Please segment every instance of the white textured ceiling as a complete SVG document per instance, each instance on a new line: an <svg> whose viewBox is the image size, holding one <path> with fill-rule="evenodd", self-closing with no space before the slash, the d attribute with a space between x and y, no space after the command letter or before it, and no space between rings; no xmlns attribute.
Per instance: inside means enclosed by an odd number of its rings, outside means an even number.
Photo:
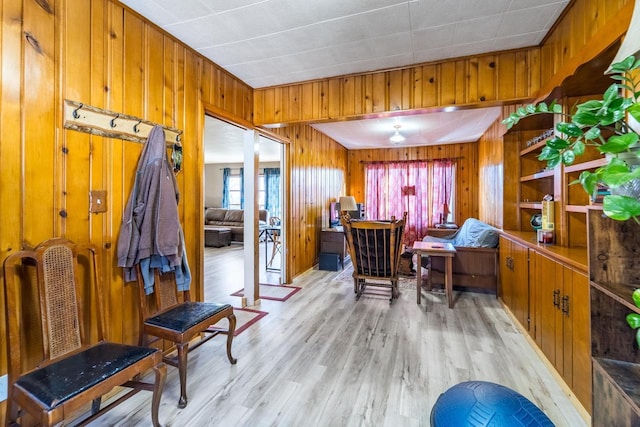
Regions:
<svg viewBox="0 0 640 427"><path fill-rule="evenodd" d="M253 87L257 88L346 74L406 66L413 64L494 51L538 45L570 0L178 0L120 0L125 4Z"/></svg>
<svg viewBox="0 0 640 427"><path fill-rule="evenodd" d="M451 58L538 45L568 4L568 0L119 0L254 88L258 88L341 75L394 68ZM393 132L393 125L399 119L407 139L404 145L423 145L475 141L497 117L496 109L476 111L469 110L402 117L398 119L376 119L313 125L349 149L382 147L389 146L388 138ZM229 153L220 151L213 157L220 158ZM237 142L218 146L223 148L237 145Z"/></svg>
<svg viewBox="0 0 640 427"><path fill-rule="evenodd" d="M500 107L463 110L454 112L439 112L398 117L316 124L311 125L321 132L341 142L342 145L350 149L381 148L395 147L389 140L395 130L394 126L399 125L399 133L406 138L401 146L443 145L442 144L476 142L491 124L498 119L501 111Z"/></svg>
<svg viewBox="0 0 640 427"><path fill-rule="evenodd" d="M213 117L209 116L205 116L204 133L204 164L217 164L242 163L244 159L244 129ZM268 138L261 136L259 139L259 162L280 162L281 158L281 144Z"/></svg>

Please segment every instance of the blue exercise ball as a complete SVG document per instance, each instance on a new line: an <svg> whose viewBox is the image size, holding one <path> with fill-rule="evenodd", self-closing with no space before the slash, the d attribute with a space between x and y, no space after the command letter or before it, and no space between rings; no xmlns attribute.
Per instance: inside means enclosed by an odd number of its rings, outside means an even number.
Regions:
<svg viewBox="0 0 640 427"><path fill-rule="evenodd" d="M471 381L458 384L450 388L439 397L431 412L431 427L455 427L459 426L482 427L516 427L520 426L535 427L553 427L554 425L551 421L541 410L525 397L513 390L495 383L480 381Z"/></svg>

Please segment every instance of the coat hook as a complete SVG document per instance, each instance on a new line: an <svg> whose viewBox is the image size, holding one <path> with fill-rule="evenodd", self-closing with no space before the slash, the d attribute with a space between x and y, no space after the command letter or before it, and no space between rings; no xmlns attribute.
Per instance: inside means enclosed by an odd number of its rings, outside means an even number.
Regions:
<svg viewBox="0 0 640 427"><path fill-rule="evenodd" d="M139 128L140 123L141 125L142 120L139 120L138 123L137 123L133 126L133 130L135 133L139 133L140 129Z"/></svg>
<svg viewBox="0 0 640 427"><path fill-rule="evenodd" d="M171 158L173 165L173 170L175 174L176 174L181 171L182 165L182 161L183 157L182 152L182 146L176 143L177 144L173 144Z"/></svg>
<svg viewBox="0 0 640 427"><path fill-rule="evenodd" d="M110 121L110 124L111 128L115 128L116 126L115 120L119 118L119 114L115 114L117 115Z"/></svg>
<svg viewBox="0 0 640 427"><path fill-rule="evenodd" d="M79 110L83 108L83 103L80 103L80 104L72 113L73 118L78 119L80 116L78 112Z"/></svg>

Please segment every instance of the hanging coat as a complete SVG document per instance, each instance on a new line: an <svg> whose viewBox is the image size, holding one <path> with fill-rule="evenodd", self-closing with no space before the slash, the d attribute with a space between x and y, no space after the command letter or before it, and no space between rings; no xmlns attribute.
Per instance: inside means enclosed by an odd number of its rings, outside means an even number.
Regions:
<svg viewBox="0 0 640 427"><path fill-rule="evenodd" d="M187 273L189 282L188 267L183 247L183 240L177 207L179 195L173 169L168 160L165 143L164 129L160 126L155 126L150 132L137 166L134 186L124 212L117 248L118 266L123 267L125 272L125 281L136 280L135 266L141 264L145 278L145 287L153 286L153 282L147 283L152 274L147 270L153 266L162 265L165 271L169 269Z"/></svg>

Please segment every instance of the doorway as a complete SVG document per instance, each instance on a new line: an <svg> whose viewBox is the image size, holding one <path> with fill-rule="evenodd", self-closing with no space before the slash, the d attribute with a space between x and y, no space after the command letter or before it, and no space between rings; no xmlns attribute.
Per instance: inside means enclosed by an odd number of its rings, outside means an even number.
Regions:
<svg viewBox="0 0 640 427"><path fill-rule="evenodd" d="M232 122L206 114L204 122L203 143L204 161L203 182L205 221L213 224L205 224L204 269L204 300L229 301L228 296L243 287L246 264L244 254L247 245L252 245L251 252L258 254L256 267L259 283L282 284L285 259L283 250L286 237L284 232L285 208L283 197L283 177L284 145L274 139L259 135L258 162L256 185L244 186L252 180L245 177L245 154L244 147L247 134L255 131ZM259 214L258 239L246 238L242 232L242 224L220 223L207 220L228 211L245 211L244 200L255 200ZM207 239L207 228L232 228L230 243L225 239ZM245 197L244 191L255 191L255 197Z"/></svg>

